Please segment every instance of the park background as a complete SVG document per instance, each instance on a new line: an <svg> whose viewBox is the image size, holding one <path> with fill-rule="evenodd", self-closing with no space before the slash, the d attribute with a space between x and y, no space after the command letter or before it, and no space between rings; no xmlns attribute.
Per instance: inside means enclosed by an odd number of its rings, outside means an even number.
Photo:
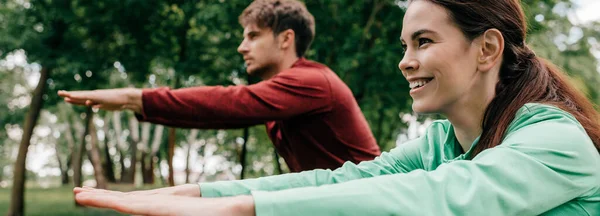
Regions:
<svg viewBox="0 0 600 216"><path fill-rule="evenodd" d="M19 0L0 0L0 214L23 215L21 211L10 211L12 205L24 205L24 215L112 215L116 212L76 207L71 190L74 186L87 185L125 191L161 187L186 183L259 177L289 172L283 160L276 155L262 125L239 130L201 130L179 129L137 122L131 112L108 112L72 106L63 102L55 93L59 90L84 90L128 87L151 88L166 86L173 88L208 85L244 85L258 80L246 76L241 56L235 51L243 36L237 17L250 1L246 0ZM399 39L406 0L305 0L307 7L316 19L316 38L306 57L326 64L332 68L352 90L382 150L388 150L418 136L430 122L441 116L419 116L411 112L408 85L397 66L403 55ZM600 104L600 0L523 0L530 27L528 43L539 56L549 59L567 72L572 82L596 104Z"/></svg>

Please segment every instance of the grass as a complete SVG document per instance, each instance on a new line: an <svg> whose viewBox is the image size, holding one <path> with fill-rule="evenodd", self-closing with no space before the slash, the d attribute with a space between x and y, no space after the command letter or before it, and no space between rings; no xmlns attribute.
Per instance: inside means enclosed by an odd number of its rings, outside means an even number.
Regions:
<svg viewBox="0 0 600 216"><path fill-rule="evenodd" d="M25 215L41 215L48 216L71 215L75 216L80 215L90 216L101 215L124 215L117 212L109 210L104 210L81 207L75 207L74 198L72 191L72 187L59 187L57 188L50 188L46 189L38 188L26 188L25 195ZM5 214L9 211L11 188L0 188L0 214Z"/></svg>

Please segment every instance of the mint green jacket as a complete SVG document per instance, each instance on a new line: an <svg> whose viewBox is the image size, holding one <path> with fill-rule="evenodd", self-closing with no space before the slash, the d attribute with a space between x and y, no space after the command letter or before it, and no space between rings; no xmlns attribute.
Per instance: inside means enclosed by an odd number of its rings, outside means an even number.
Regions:
<svg viewBox="0 0 600 216"><path fill-rule="evenodd" d="M514 215L600 215L600 155L582 126L572 115L555 107L541 104L527 104L518 111L501 145L484 151L471 160L464 160L473 148L464 154L454 135L453 126L447 121L436 121L428 128L426 135L401 145L371 161L355 164L348 162L336 170L316 170L254 179L200 184L202 197L217 197L249 194L253 196L257 215L307 216L324 215L497 215L505 216Z"/></svg>

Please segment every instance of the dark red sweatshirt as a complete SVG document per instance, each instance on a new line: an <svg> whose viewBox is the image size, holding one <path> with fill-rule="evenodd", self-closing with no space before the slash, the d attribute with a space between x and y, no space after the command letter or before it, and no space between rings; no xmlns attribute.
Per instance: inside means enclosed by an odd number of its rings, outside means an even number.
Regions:
<svg viewBox="0 0 600 216"><path fill-rule="evenodd" d="M171 90L169 88L145 89L142 96L144 115L138 116L140 120L172 126L188 128L218 129L239 128L260 124L266 124L268 134L278 152L285 160L291 171L295 172L319 168L328 169L338 168L346 161L358 162L372 159L381 154L367 122L355 100L351 91L337 75L324 65L301 58L289 69L285 70L268 80L250 86L227 86L196 87Z"/></svg>

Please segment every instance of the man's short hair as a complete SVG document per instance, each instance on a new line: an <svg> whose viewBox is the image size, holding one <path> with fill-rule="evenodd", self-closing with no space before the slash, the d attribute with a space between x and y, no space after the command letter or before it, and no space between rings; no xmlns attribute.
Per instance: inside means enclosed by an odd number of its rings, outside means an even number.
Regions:
<svg viewBox="0 0 600 216"><path fill-rule="evenodd" d="M245 27L250 24L255 24L261 28L270 28L274 33L276 35L288 29L292 29L295 33L295 37L296 53L298 57L303 57L313 40L315 35L315 23L313 15L309 13L304 4L296 0L255 0L245 9L239 17L239 23Z"/></svg>

